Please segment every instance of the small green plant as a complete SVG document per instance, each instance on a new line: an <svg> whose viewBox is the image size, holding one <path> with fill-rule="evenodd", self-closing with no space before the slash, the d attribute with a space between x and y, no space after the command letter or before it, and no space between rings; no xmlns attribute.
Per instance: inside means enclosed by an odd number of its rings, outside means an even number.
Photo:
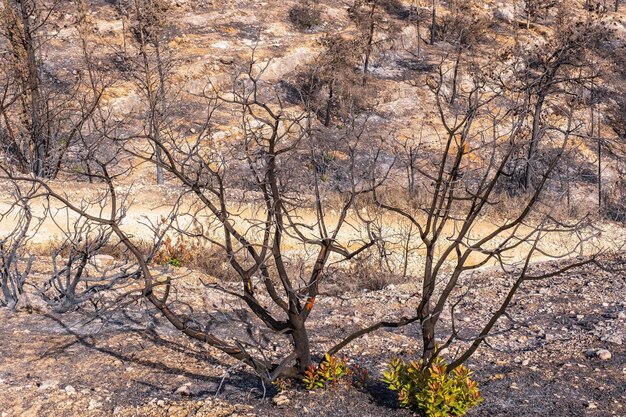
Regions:
<svg viewBox="0 0 626 417"><path fill-rule="evenodd" d="M183 263L183 261L177 258L173 257L167 261L167 265L168 264L175 267L181 267Z"/></svg>
<svg viewBox="0 0 626 417"><path fill-rule="evenodd" d="M347 364L347 360L344 356L342 359L332 355L326 354L318 367L311 366L305 371L305 375L303 381L307 390L320 389L324 389L330 386L333 386L350 375L352 374Z"/></svg>
<svg viewBox="0 0 626 417"><path fill-rule="evenodd" d="M156 264L165 265L170 265L176 267L181 267L189 258L189 249L179 238L175 243L168 235L162 243L162 245L159 251L155 256L153 260Z"/></svg>
<svg viewBox="0 0 626 417"><path fill-rule="evenodd" d="M427 417L439 417L462 416L471 408L479 404L482 400L477 384L471 377L471 372L466 367L460 366L447 373L448 364L441 358L437 356L429 366L425 366L422 360L418 362L413 361L407 362L397 358L388 363L388 371L383 373L383 380L390 389L398 393L398 399L401 406L420 412Z"/></svg>
<svg viewBox="0 0 626 417"><path fill-rule="evenodd" d="M280 392L285 391L291 388L292 386L292 382L290 379L281 377L272 382L272 383Z"/></svg>

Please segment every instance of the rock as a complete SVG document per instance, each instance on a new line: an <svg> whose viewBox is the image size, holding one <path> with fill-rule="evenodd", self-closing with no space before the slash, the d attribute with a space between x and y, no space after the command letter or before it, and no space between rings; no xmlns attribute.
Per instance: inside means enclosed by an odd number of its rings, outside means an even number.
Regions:
<svg viewBox="0 0 626 417"><path fill-rule="evenodd" d="M596 351L592 349L589 349L585 351L585 356L588 358L592 358L596 356Z"/></svg>
<svg viewBox="0 0 626 417"><path fill-rule="evenodd" d="M21 294L18 301L15 306L15 309L18 311L36 312L45 313L49 312L48 304L42 299L40 295L34 292L24 290L26 291L22 294Z"/></svg>
<svg viewBox="0 0 626 417"><path fill-rule="evenodd" d="M186 416L189 414L188 413L185 406L181 405L173 405L168 408L167 413L168 411L168 416L175 417L181 416Z"/></svg>
<svg viewBox="0 0 626 417"><path fill-rule="evenodd" d="M225 65L231 65L234 63L234 59L233 57L223 56L219 58L220 63L221 63Z"/></svg>
<svg viewBox="0 0 626 417"><path fill-rule="evenodd" d="M290 403L290 399L284 394L278 394L277 396L273 397L273 399L272 400L275 405L280 407L283 406L287 405Z"/></svg>
<svg viewBox="0 0 626 417"><path fill-rule="evenodd" d="M605 349L601 349L597 351L597 355L599 359L604 360L609 360L613 357L612 356L611 352Z"/></svg>
<svg viewBox="0 0 626 417"><path fill-rule="evenodd" d="M515 18L514 9L511 5L507 5L503 3L498 3L494 11L493 10L493 15L496 19L501 20L507 22L512 22Z"/></svg>
<svg viewBox="0 0 626 417"><path fill-rule="evenodd" d="M544 337L546 341L553 341L555 340L555 336L551 334L547 333L546 333Z"/></svg>
<svg viewBox="0 0 626 417"><path fill-rule="evenodd" d="M59 383L59 381L55 380L44 380L39 387L40 390L44 390L55 389L58 387Z"/></svg>
<svg viewBox="0 0 626 417"><path fill-rule="evenodd" d="M182 396L189 397L193 395L191 390L190 388L190 384L185 384L183 385L177 389L176 388L175 394L181 395Z"/></svg>
<svg viewBox="0 0 626 417"><path fill-rule="evenodd" d="M589 409L597 409L597 405L592 401L590 401L586 403L586 407Z"/></svg>
<svg viewBox="0 0 626 417"><path fill-rule="evenodd" d="M64 389L64 390L66 393L71 395L76 393L76 389L72 386L71 385L67 385Z"/></svg>
<svg viewBox="0 0 626 417"><path fill-rule="evenodd" d="M622 345L623 338L622 335L618 334L610 334L600 339L602 340L611 343L619 345Z"/></svg>
<svg viewBox="0 0 626 417"><path fill-rule="evenodd" d="M157 406L161 407L161 408L165 407L166 404L164 400L161 399L156 402Z"/></svg>
<svg viewBox="0 0 626 417"><path fill-rule="evenodd" d="M97 254L92 257L92 261L97 268L109 267L115 263L115 259L113 256L104 254Z"/></svg>
<svg viewBox="0 0 626 417"><path fill-rule="evenodd" d="M92 399L89 401L88 410L92 411L98 409L102 406L102 403L94 399Z"/></svg>
<svg viewBox="0 0 626 417"><path fill-rule="evenodd" d="M528 366L530 362L530 360L528 359L524 359L521 364L523 365L521 366Z"/></svg>

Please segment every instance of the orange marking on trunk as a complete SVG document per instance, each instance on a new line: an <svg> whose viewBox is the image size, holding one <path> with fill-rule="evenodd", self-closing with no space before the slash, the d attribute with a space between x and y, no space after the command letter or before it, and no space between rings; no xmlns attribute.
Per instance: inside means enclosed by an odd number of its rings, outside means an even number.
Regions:
<svg viewBox="0 0 626 417"><path fill-rule="evenodd" d="M313 297L306 303L305 308L310 311L313 307L315 302L315 297Z"/></svg>

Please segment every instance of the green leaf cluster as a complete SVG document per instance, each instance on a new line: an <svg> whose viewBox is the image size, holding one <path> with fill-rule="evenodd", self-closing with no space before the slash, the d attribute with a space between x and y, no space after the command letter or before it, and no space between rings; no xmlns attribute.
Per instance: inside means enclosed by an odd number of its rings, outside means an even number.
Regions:
<svg viewBox="0 0 626 417"><path fill-rule="evenodd" d="M326 354L318 367L311 366L305 371L305 375L303 379L306 389L310 390L317 389L323 389L336 384L345 378L352 374L347 364L347 359L338 357L332 355Z"/></svg>
<svg viewBox="0 0 626 417"><path fill-rule="evenodd" d="M436 357L427 367L422 359L418 362L412 361L406 362L397 358L388 363L388 370L383 373L383 380L390 389L398 393L398 399L401 406L420 412L427 417L439 417L462 416L466 414L468 410L483 401L476 382L471 378L471 373L466 367L460 366L449 372L447 371L448 365L442 358Z"/></svg>

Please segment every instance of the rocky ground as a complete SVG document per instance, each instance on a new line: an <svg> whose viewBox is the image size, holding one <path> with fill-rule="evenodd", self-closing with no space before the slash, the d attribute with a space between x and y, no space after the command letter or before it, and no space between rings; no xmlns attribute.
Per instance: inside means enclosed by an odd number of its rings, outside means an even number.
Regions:
<svg viewBox="0 0 626 417"><path fill-rule="evenodd" d="M379 380L385 361L394 356L410 357L419 351L413 327L374 333L353 343L344 352L350 361L369 370L372 378L362 390L342 385L330 391L309 392L295 386L279 393L274 387L268 387L263 399L263 387L256 377L225 356L181 336L144 304L138 302L127 305L106 322L89 320L84 313L76 312L59 315L41 312L11 312L0 308L0 411L2 417L31 416L410 416L409 412L398 408L393 395ZM562 278L526 285L510 309L514 324L504 323L502 328L515 328L490 338L469 362L481 387L485 402L468 415L473 416L626 416L626 273L617 271L609 272L591 266ZM322 352L347 331L370 322L400 314L411 314L413 285L407 282L378 291L360 291L342 295L323 297L310 319L312 340L317 352ZM467 298L460 303L456 317L463 334L470 335L503 293L507 278L487 269L466 279L463 285L470 288ZM613 268L624 267L626 256L615 256L608 265ZM190 299L203 296L200 290L190 292ZM182 289L195 289L192 278Z"/></svg>
<svg viewBox="0 0 626 417"><path fill-rule="evenodd" d="M263 387L257 377L221 353L183 337L142 301L133 301L102 319L94 320L87 310L58 314L45 310L11 312L0 308L0 417L151 416L411 416L410 412L398 408L393 394L379 380L386 361L396 356L410 358L420 353L417 329L410 326L395 330L380 330L354 342L344 351L350 362L369 370L372 378L362 390L342 385L332 390L308 392L297 385L279 393L275 387ZM489 338L468 364L474 371L486 401L470 412L470 416L626 417L626 272L589 267L560 278L525 285L511 306L511 320L503 320L501 332ZM298 33L288 22L288 9L295 2L209 1L178 0L168 15L171 21L166 48L176 62L176 81L184 80L183 89L197 93L211 81L227 80L250 59L253 46L259 63L273 62L265 76L268 85L280 85L308 66L321 51L318 40L325 31L350 32L346 3L333 0L325 1L324 24L319 30ZM412 314L417 283L399 283L379 291L357 290L343 293L342 289L359 287L341 282L319 299L310 318L310 334L318 355L350 331L382 319ZM393 130L400 137L413 135L416 123L434 118L434 109L424 105L429 94L405 81L402 50L389 55L374 57L372 68L379 90L372 92L378 123L394 122L381 131ZM464 280L458 294L468 294L458 305L455 317L463 335L471 338L504 295L508 278L485 268ZM111 0L89 1L95 54L114 78L121 69L122 22ZM45 71L61 76L79 65L73 10L69 1L66 10L54 16ZM203 287L196 273L179 275L180 301L211 319L212 304L223 301L218 294ZM132 110L140 99L132 82L121 82L107 91L106 104L123 112ZM127 227L139 236L138 219L149 211L154 216L168 213L153 209L163 203L154 187L146 186L135 193L146 209L130 213ZM34 243L48 242L55 234L45 224ZM501 10L493 1L479 2L485 15ZM129 178L129 184L152 184L152 170L143 177ZM626 268L626 254L612 257L609 267ZM227 321L221 323L223 334L245 330ZM618 225L604 240L618 240L624 229ZM407 47L416 34L408 26L402 35ZM444 335L450 324L450 316L442 318ZM426 50L434 63L438 55L435 50ZM84 195L84 191L65 185L73 193ZM185 114L190 133L195 126ZM453 346L447 356L456 354Z"/></svg>

